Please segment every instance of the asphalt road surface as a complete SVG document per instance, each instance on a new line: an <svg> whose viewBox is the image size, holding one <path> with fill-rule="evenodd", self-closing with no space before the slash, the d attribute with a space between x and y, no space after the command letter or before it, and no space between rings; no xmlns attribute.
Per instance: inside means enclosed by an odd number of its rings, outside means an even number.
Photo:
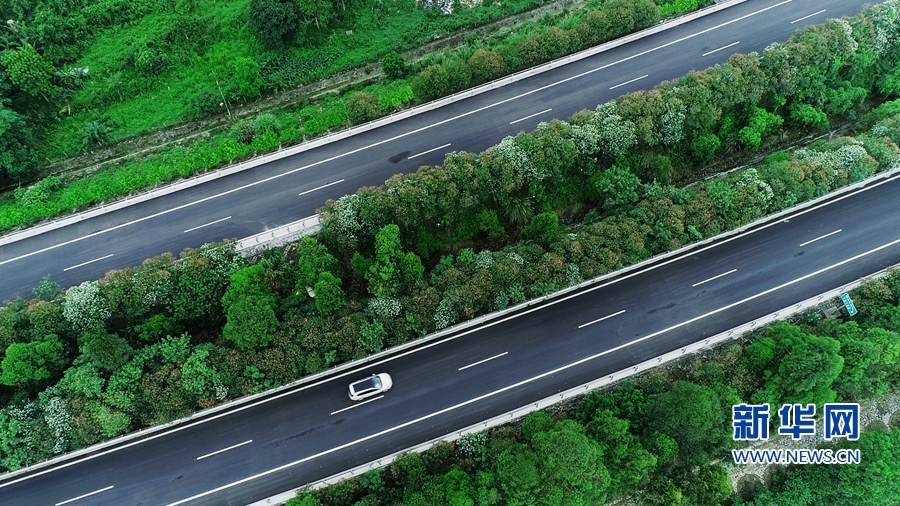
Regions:
<svg viewBox="0 0 900 506"><path fill-rule="evenodd" d="M537 305L430 343L265 399L239 410L200 419L162 433L157 437L108 450L60 466L12 480L0 480L0 505L242 505L320 479L618 371L791 305L806 298L900 262L900 215L896 198L900 177L893 177L751 230L588 288ZM347 385L352 381L377 372L388 372L395 386L383 395L358 404L348 400Z"/></svg>
<svg viewBox="0 0 900 506"><path fill-rule="evenodd" d="M481 151L497 143L506 136L533 129L539 122L568 117L579 109L590 108L628 92L649 88L658 83L726 60L734 52L762 51L769 43L787 40L792 32L803 25L820 23L829 17L858 14L862 0L751 0L737 6L583 60L435 110L299 154L0 247L0 300L32 296L31 291L46 274L65 287L100 278L108 271L137 265L146 258L228 238L246 237L314 214L325 202L356 191L359 187L379 185L394 174L413 172L421 165L438 165L448 151Z"/></svg>

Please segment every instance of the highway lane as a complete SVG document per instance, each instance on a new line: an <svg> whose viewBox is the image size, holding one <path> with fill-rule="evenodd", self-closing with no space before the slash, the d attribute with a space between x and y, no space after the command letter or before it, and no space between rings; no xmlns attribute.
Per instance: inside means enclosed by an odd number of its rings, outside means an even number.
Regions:
<svg viewBox="0 0 900 506"><path fill-rule="evenodd" d="M505 136L532 129L541 121L563 117L626 93L726 60L732 52L760 51L773 41L785 40L800 26L858 12L863 1L753 0L740 5L546 73L378 129L185 190L0 247L0 300L31 296L31 290L46 273L65 287L103 276L108 270L136 265L148 257L230 237L245 237L313 214L327 199L338 198L363 186L378 185L393 174L413 171L422 164L439 164L450 150L480 151L494 145Z"/></svg>
<svg viewBox="0 0 900 506"><path fill-rule="evenodd" d="M738 237L720 241L607 282L572 293L432 343L282 394L254 406L176 428L159 437L20 480L0 480L0 504L55 505L97 491L68 505L244 504L338 472L641 362L787 306L900 261L900 214L896 197L900 176L752 230ZM347 383L374 372L389 372L394 378L395 388L373 402L353 404L346 396Z"/></svg>

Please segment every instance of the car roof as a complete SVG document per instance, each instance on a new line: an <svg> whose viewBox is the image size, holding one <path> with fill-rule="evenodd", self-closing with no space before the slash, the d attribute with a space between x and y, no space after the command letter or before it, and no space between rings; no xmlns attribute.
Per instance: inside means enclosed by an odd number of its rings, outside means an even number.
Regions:
<svg viewBox="0 0 900 506"><path fill-rule="evenodd" d="M355 392L359 392L367 390L372 389L380 388L381 384L381 380L378 376L374 376L355 382L351 386Z"/></svg>

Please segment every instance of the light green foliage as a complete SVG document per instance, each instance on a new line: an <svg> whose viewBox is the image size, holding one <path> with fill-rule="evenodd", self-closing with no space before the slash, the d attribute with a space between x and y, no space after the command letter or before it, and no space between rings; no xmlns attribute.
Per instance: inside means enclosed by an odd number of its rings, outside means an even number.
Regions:
<svg viewBox="0 0 900 506"><path fill-rule="evenodd" d="M70 367L66 370L62 379L57 383L57 387L62 391L76 395L80 395L90 399L99 399L105 386L106 381L101 375L100 369L94 362L86 361L79 365Z"/></svg>
<svg viewBox="0 0 900 506"><path fill-rule="evenodd" d="M375 240L375 256L374 260L365 273L365 278L369 283L369 292L376 297L392 297L401 292L407 292L415 288L423 279L424 268L418 256L413 253L402 253L398 225L390 224L383 227L378 233Z"/></svg>
<svg viewBox="0 0 900 506"><path fill-rule="evenodd" d="M179 335L183 329L174 318L162 314L158 314L149 318L143 323L136 326L135 330L142 341L154 343L165 337Z"/></svg>
<svg viewBox="0 0 900 506"><path fill-rule="evenodd" d="M223 330L223 337L234 343L239 350L248 350L266 346L273 338L278 323L275 313L275 307L276 303L274 297L251 295L239 299L227 309L227 322Z"/></svg>
<svg viewBox="0 0 900 506"><path fill-rule="evenodd" d="M330 253L326 247L318 242L316 238L307 236L303 238L298 245L297 249L296 276L297 281L296 286L296 291L305 291L306 287L313 287L319 279L320 274L327 271L334 275L340 273L340 268L337 259Z"/></svg>
<svg viewBox="0 0 900 506"><path fill-rule="evenodd" d="M602 409L597 411L586 427L587 434L600 443L604 464L610 472L610 494L617 495L623 493L633 492L640 481L656 468L658 460L656 456L644 449L636 435L631 433L629 429L630 425L629 421L615 417L612 411Z"/></svg>
<svg viewBox="0 0 900 506"><path fill-rule="evenodd" d="M593 200L599 204L605 211L612 211L637 202L640 196L641 184L639 179L626 167L617 164L605 171L599 172L592 176L589 182Z"/></svg>
<svg viewBox="0 0 900 506"><path fill-rule="evenodd" d="M829 337L821 337L805 333L799 327L786 323L779 323L768 328L766 333L768 338L751 347L751 362L755 369L765 380L763 387L753 395L754 402L769 402L773 405L784 403L820 404L834 401L836 394L831 385L839 376L843 368L844 358L839 354L841 345L838 341Z"/></svg>
<svg viewBox="0 0 900 506"><path fill-rule="evenodd" d="M259 64L253 59L246 57L237 57L231 63L232 71L229 89L233 91L237 97L246 98L253 98L259 96L264 82L259 73Z"/></svg>
<svg viewBox="0 0 900 506"><path fill-rule="evenodd" d="M6 348L4 357L1 365L0 383L11 386L32 386L52 378L61 372L62 368L67 364L62 343L56 335L50 334L41 340L28 343L13 343Z"/></svg>
<svg viewBox="0 0 900 506"><path fill-rule="evenodd" d="M53 65L39 54L31 44L27 44L19 49L5 51L0 58L0 62L5 68L10 80L22 91L34 97L41 96L48 101L55 92L55 86L51 83L55 70Z"/></svg>
<svg viewBox="0 0 900 506"><path fill-rule="evenodd" d="M221 388L222 379L214 364L210 363L210 353L216 348L211 342L195 347L181 368L183 384L184 389L196 396L210 396L214 395L219 399L224 398L219 396L217 391L217 387Z"/></svg>
<svg viewBox="0 0 900 506"><path fill-rule="evenodd" d="M530 446L515 445L503 452L497 459L497 477L509 505L539 505L544 506L581 505L588 506L605 501L609 482L609 473L602 461L602 452L598 444L579 431L580 425L576 423L561 423L550 430L534 434Z"/></svg>
<svg viewBox="0 0 900 506"><path fill-rule="evenodd" d="M651 427L677 440L682 458L690 461L703 460L710 451L718 447L728 435L726 412L717 394L709 388L686 381L677 381L669 391L652 397L648 408Z"/></svg>
<svg viewBox="0 0 900 506"><path fill-rule="evenodd" d="M35 296L40 299L46 301L51 301L56 298L57 295L63 291L60 285L52 281L48 273L32 291Z"/></svg>
<svg viewBox="0 0 900 506"><path fill-rule="evenodd" d="M755 148L759 147L763 137L782 125L784 121L780 116L770 113L764 109L758 107L754 107L751 113L748 121L748 125L739 131L739 137L742 143L746 146Z"/></svg>
<svg viewBox="0 0 900 506"><path fill-rule="evenodd" d="M319 280L314 287L316 309L324 316L335 313L343 307L345 302L345 296L341 286L341 280L334 277L331 273L326 271L319 274Z"/></svg>
<svg viewBox="0 0 900 506"><path fill-rule="evenodd" d="M387 334L381 322L377 321L363 323L360 330L359 346L368 352L373 353L380 351L383 347L384 340Z"/></svg>

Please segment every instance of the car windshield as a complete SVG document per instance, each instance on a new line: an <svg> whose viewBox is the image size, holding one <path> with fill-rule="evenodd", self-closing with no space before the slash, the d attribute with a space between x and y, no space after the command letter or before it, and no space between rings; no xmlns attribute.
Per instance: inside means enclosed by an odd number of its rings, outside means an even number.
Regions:
<svg viewBox="0 0 900 506"><path fill-rule="evenodd" d="M357 392L361 392L370 390L374 389L378 389L382 387L382 383L379 377L375 376L361 381L354 385L354 390Z"/></svg>

